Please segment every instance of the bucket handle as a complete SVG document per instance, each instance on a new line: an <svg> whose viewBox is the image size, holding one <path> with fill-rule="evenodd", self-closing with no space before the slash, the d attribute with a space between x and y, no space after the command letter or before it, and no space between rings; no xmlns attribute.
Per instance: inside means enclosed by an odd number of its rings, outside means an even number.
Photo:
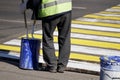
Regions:
<svg viewBox="0 0 120 80"><path fill-rule="evenodd" d="M31 35L32 37L33 38L34 38L33 33L34 35L34 29L36 22L36 20L33 21L33 22Z"/></svg>
<svg viewBox="0 0 120 80"><path fill-rule="evenodd" d="M24 20L26 31L26 38L28 39L29 38L28 33L28 28L26 15L26 10L23 12L24 16ZM34 38L33 33L34 35L34 29L36 22L36 20L34 19L32 27L32 30L31 34L32 38ZM24 0L22 0L22 3L24 3ZM35 14L34 15L35 17Z"/></svg>

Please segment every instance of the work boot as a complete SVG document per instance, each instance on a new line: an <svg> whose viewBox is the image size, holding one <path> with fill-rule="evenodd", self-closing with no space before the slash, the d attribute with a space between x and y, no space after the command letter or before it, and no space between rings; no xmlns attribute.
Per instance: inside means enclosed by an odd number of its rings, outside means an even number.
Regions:
<svg viewBox="0 0 120 80"><path fill-rule="evenodd" d="M56 68L47 66L43 68L42 71L48 71L52 73L56 73L57 72Z"/></svg>
<svg viewBox="0 0 120 80"><path fill-rule="evenodd" d="M57 72L62 73L64 73L65 68L63 67L58 67L57 70Z"/></svg>

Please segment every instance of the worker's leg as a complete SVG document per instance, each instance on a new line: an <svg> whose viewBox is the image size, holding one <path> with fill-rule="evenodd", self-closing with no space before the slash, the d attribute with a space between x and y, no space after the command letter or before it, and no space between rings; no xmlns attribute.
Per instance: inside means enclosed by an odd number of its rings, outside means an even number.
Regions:
<svg viewBox="0 0 120 80"><path fill-rule="evenodd" d="M58 68L62 67L64 69L67 65L69 59L70 53L70 39L71 25L71 12L70 12L66 14L62 16L62 17L59 24L57 25L58 27L59 34L58 38L59 42L58 41L59 45L59 53L58 64Z"/></svg>
<svg viewBox="0 0 120 80"><path fill-rule="evenodd" d="M58 21L55 19L51 20L53 19L49 20L45 20L47 19L43 20L42 21L43 38L43 42L42 40L43 44L42 42L43 50L43 57L45 61L46 62L48 67L56 69L57 67L57 59L55 55L55 50L53 40L53 33L56 27Z"/></svg>

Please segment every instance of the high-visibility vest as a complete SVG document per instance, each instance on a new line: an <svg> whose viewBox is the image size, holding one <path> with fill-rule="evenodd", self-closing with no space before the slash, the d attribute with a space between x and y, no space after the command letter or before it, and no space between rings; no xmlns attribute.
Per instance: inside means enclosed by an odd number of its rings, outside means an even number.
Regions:
<svg viewBox="0 0 120 80"><path fill-rule="evenodd" d="M38 13L38 17L45 17L54 15L65 12L73 10L72 9L72 4L71 0L42 0L42 3L39 9Z"/></svg>

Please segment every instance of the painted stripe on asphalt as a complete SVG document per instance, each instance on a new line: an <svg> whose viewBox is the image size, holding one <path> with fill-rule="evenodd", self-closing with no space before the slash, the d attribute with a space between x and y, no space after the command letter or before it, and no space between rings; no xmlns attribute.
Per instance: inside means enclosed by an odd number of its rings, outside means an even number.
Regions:
<svg viewBox="0 0 120 80"><path fill-rule="evenodd" d="M100 72L100 65L96 63L92 63L84 61L79 61L69 60L68 63L67 67L71 68L80 69L87 70L90 71L88 70L93 71ZM20 55L18 53L14 52L9 52L7 55L6 52L2 52L4 51L0 52L0 56L3 57L15 59L19 59ZM39 56L39 62L41 63L45 63L42 56Z"/></svg>
<svg viewBox="0 0 120 80"><path fill-rule="evenodd" d="M111 8L113 9L120 9L120 6L115 6L113 7Z"/></svg>
<svg viewBox="0 0 120 80"><path fill-rule="evenodd" d="M91 35L83 34L71 33L71 37L74 38L76 38L89 39L103 41L112 42L116 42L120 43L120 38L107 37L103 36L99 36ZM37 34L42 34L42 30L40 30L38 31L34 32ZM55 30L54 35L56 35L57 37L58 33L57 30L56 32Z"/></svg>
<svg viewBox="0 0 120 80"><path fill-rule="evenodd" d="M112 17L110 16L115 17L116 17L120 18L120 15L118 14L119 15L115 14L106 14L98 13L94 13L94 15L103 16L107 16Z"/></svg>
<svg viewBox="0 0 120 80"><path fill-rule="evenodd" d="M120 33L118 32L119 33L115 32L107 32L99 31L91 30L79 29L73 28L72 27L71 32L76 33L87 34L91 35L89 34L94 35L105 36L116 37L120 38Z"/></svg>
<svg viewBox="0 0 120 80"><path fill-rule="evenodd" d="M79 18L75 20L85 21L92 22L98 22L109 23L116 24L120 24L120 21L112 20L105 20L99 19L87 18Z"/></svg>
<svg viewBox="0 0 120 80"><path fill-rule="evenodd" d="M100 64L92 63L85 62L77 61L73 61L70 63L68 63L68 66L75 68L87 70L100 72ZM73 62L73 63L72 64L72 62ZM76 64L75 65L75 63L76 63Z"/></svg>
<svg viewBox="0 0 120 80"><path fill-rule="evenodd" d="M107 31L109 32L97 31L91 30L79 29L77 29L81 27L82 26L77 26L78 28L72 28L71 31L73 33L86 34L91 35L89 34L93 35L104 36L116 37L120 37L120 32L119 31L117 32L111 32ZM75 24L74 27L76 27L76 26ZM85 28L84 25L83 27ZM87 28L87 27L86 26L86 28ZM99 29L99 28L98 27L98 29ZM119 29L118 28L118 30L119 30Z"/></svg>
<svg viewBox="0 0 120 80"><path fill-rule="evenodd" d="M78 45L82 45L87 46L96 47L105 48L116 49L120 50L120 44L118 43L102 42L100 41L89 40L83 39L79 39L71 38L71 44ZM34 34L34 36L35 38L42 39L42 35L40 35ZM58 42L58 39L55 35L54 37L54 41L57 42ZM22 37L26 37L26 35L24 36L20 36ZM31 37L30 33L29 36L30 37ZM104 44L104 45L103 46L103 44ZM112 46L111 47L111 45L112 45Z"/></svg>
<svg viewBox="0 0 120 80"><path fill-rule="evenodd" d="M110 23L98 22L94 22L84 21L76 20L72 20L72 24L82 24L87 25L91 25L95 26L93 25L97 26L110 27L116 28L120 28L120 24L114 24Z"/></svg>
<svg viewBox="0 0 120 80"><path fill-rule="evenodd" d="M79 53L81 54L76 53L72 53L71 51L70 59L76 59L81 60L90 61L99 62L100 61L98 56L90 55L83 54ZM4 45L0 45L0 49L13 51L18 52L20 52L20 47L16 46ZM56 55L58 55L58 51L56 51ZM40 55L42 52L42 50L40 50Z"/></svg>
<svg viewBox="0 0 120 80"><path fill-rule="evenodd" d="M18 52L20 52L20 47L18 46L12 46L8 45L0 44L0 50L8 50Z"/></svg>
<svg viewBox="0 0 120 80"><path fill-rule="evenodd" d="M21 46L21 40L19 39L13 39L11 40L10 40L6 42L2 43L4 44L14 46Z"/></svg>
<svg viewBox="0 0 120 80"><path fill-rule="evenodd" d="M113 12L107 11L103 11L99 13L106 14L115 14L120 15L120 12Z"/></svg>
<svg viewBox="0 0 120 80"><path fill-rule="evenodd" d="M76 28L85 29L95 30L100 31L113 32L120 32L120 28L116 28L106 27L94 26L88 25L76 24L71 24L72 28Z"/></svg>
<svg viewBox="0 0 120 80"><path fill-rule="evenodd" d="M120 55L120 51L117 50L110 50L110 49L93 48L94 47L78 46L78 45L71 45L71 52L77 52L79 54L79 53L89 54L89 55L105 55L105 56L107 55L108 56ZM20 46L21 45L21 40L15 39L6 42L7 42L3 43L7 45L11 45L11 46ZM55 49L58 50L58 44L57 43L54 43ZM41 49L42 49L42 45L41 45ZM41 43L41 44L43 44Z"/></svg>
<svg viewBox="0 0 120 80"><path fill-rule="evenodd" d="M84 17L89 18L102 19L114 20L118 20L119 22L120 18L120 17L110 16L101 16L93 14L87 14L89 15L85 15Z"/></svg>
<svg viewBox="0 0 120 80"><path fill-rule="evenodd" d="M120 12L120 9L115 9L109 8L111 9L107 9L104 11L109 11L116 12Z"/></svg>

